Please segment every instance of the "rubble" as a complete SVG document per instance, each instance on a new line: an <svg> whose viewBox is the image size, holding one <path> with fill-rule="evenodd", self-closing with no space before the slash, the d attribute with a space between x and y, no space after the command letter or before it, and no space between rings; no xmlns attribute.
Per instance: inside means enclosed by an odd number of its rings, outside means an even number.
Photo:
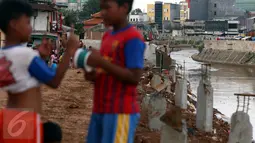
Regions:
<svg viewBox="0 0 255 143"><path fill-rule="evenodd" d="M216 109L214 109L213 124L213 132L208 133L201 131L196 128L196 96L192 92L189 84L188 87L187 96L188 104L188 108L185 110L179 108L175 106L174 96L175 94L175 84L172 79L167 73L160 74L153 71L151 66L147 66L144 73L140 83L138 86L138 92L140 95L139 101L143 105L147 103L143 103L143 99L147 97L147 98L153 94L158 93L157 96L161 96L165 98L167 102L167 112L159 119L165 124L170 126L177 131L182 132L182 124L181 119L185 118L187 123L188 141L190 143L199 143L197 142L206 143L227 143L230 129L230 124L226 121L226 117ZM149 127L148 114L148 108L145 106L141 106L141 120L138 126L135 141L135 143L160 143L160 131L151 131Z"/></svg>

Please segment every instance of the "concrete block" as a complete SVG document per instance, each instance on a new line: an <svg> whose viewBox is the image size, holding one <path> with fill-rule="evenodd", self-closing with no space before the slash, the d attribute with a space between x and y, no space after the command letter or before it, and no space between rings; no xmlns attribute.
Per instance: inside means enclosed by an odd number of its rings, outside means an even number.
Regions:
<svg viewBox="0 0 255 143"><path fill-rule="evenodd" d="M165 125L162 127L161 134L161 138L160 143L187 143L187 135L182 132L179 132L175 130L172 127Z"/></svg>
<svg viewBox="0 0 255 143"><path fill-rule="evenodd" d="M87 47L91 46L96 49L99 50L101 45L101 40L95 40L85 39L87 40L83 40L83 42Z"/></svg>
<svg viewBox="0 0 255 143"><path fill-rule="evenodd" d="M153 64L156 65L156 60L155 51L157 47L158 46L154 44L148 45L150 44L146 43L146 47L145 51L144 58Z"/></svg>
<svg viewBox="0 0 255 143"><path fill-rule="evenodd" d="M242 111L238 111L233 114L231 118L231 131L229 137L228 143L251 143L253 138L253 129L252 125L250 121L250 118L248 114Z"/></svg>
<svg viewBox="0 0 255 143"><path fill-rule="evenodd" d="M154 74L152 79L151 80L151 87L155 89L155 87L156 89L158 85L162 84L162 81L161 76Z"/></svg>
<svg viewBox="0 0 255 143"><path fill-rule="evenodd" d="M146 111L148 110L149 104L150 99L152 95L147 95L143 97L142 102L142 107L141 108Z"/></svg>
<svg viewBox="0 0 255 143"><path fill-rule="evenodd" d="M179 80L178 78L176 82L175 93L175 105L183 109L187 109L187 80L184 78L179 78Z"/></svg>
<svg viewBox="0 0 255 143"><path fill-rule="evenodd" d="M151 96L151 97L149 101L148 115L149 121L149 128L152 130L158 130L158 132L161 128L163 124L160 120L160 117L164 115L166 112L167 107L167 103L165 97L164 97L160 95L155 95Z"/></svg>
<svg viewBox="0 0 255 143"><path fill-rule="evenodd" d="M176 82L176 60L172 60L172 62L169 73L173 80L173 82Z"/></svg>
<svg viewBox="0 0 255 143"><path fill-rule="evenodd" d="M213 124L213 89L210 83L210 81L206 81L202 79L199 84L199 86L197 92L197 107L196 122L196 126L197 128L202 130L206 132L211 132L213 127L212 128Z"/></svg>

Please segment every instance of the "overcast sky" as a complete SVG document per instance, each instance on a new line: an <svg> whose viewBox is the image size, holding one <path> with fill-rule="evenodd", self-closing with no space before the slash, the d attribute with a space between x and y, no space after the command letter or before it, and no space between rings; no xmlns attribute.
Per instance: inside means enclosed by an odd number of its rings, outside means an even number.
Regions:
<svg viewBox="0 0 255 143"><path fill-rule="evenodd" d="M141 10L146 12L147 10L147 4L152 4L156 1L161 1L169 3L175 3L175 2L179 3L181 0L134 0L134 2L133 9L138 8L142 9Z"/></svg>

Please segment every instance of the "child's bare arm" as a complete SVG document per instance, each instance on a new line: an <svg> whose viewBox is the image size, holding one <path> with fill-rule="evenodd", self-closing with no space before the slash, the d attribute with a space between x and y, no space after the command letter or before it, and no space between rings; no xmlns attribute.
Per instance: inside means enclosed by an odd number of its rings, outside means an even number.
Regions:
<svg viewBox="0 0 255 143"><path fill-rule="evenodd" d="M57 88L60 84L69 66L70 58L72 56L73 56L79 45L79 42L77 37L72 34L71 34L67 44L67 49L62 60L62 61L59 65L56 71L55 71L48 67L44 61L41 58L37 57L34 58L29 67L29 71L31 75L37 79L39 81L53 88Z"/></svg>
<svg viewBox="0 0 255 143"><path fill-rule="evenodd" d="M94 71L90 72L86 72L85 70L84 75L85 79L92 82L95 82L96 76L96 72Z"/></svg>
<svg viewBox="0 0 255 143"><path fill-rule="evenodd" d="M66 45L67 48L62 60L59 65L56 71L56 73L55 77L51 81L47 83L47 85L53 88L57 88L60 84L66 72L69 67L70 59L74 54L76 50L77 50L79 46L79 42L77 37L75 36L73 32L71 33Z"/></svg>

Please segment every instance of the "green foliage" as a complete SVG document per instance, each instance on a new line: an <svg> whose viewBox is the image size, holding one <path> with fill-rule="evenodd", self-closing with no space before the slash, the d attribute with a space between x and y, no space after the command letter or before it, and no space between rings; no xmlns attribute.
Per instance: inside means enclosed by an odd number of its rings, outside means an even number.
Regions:
<svg viewBox="0 0 255 143"><path fill-rule="evenodd" d="M195 41L191 40L190 39L189 44L193 45L195 43L193 42Z"/></svg>
<svg viewBox="0 0 255 143"><path fill-rule="evenodd" d="M179 41L175 41L175 45L178 45L182 43Z"/></svg>
<svg viewBox="0 0 255 143"><path fill-rule="evenodd" d="M75 34L79 35L83 33L84 33L84 28L82 27L84 27L83 23L76 23L75 26L75 30L76 28Z"/></svg>
<svg viewBox="0 0 255 143"><path fill-rule="evenodd" d="M100 11L100 0L89 0L85 2L81 11L77 11L65 9L61 9L60 12L62 12L62 13L64 17L63 24L67 26L72 26L70 25L74 24L76 30L75 33L79 35L82 33L84 33L83 25L83 21L91 18L91 15Z"/></svg>
<svg viewBox="0 0 255 143"><path fill-rule="evenodd" d="M201 45L197 45L197 48L199 52L200 54L204 48L204 44L199 44Z"/></svg>
<svg viewBox="0 0 255 143"><path fill-rule="evenodd" d="M100 11L100 0L88 0L83 6L83 7L80 13L79 14L80 19L86 20L91 18L91 15Z"/></svg>
<svg viewBox="0 0 255 143"><path fill-rule="evenodd" d="M185 40L181 40L180 43L183 44L187 44L187 41Z"/></svg>
<svg viewBox="0 0 255 143"><path fill-rule="evenodd" d="M131 11L131 15L134 15L143 13L141 9L140 8L136 8L138 9L135 9Z"/></svg>
<svg viewBox="0 0 255 143"><path fill-rule="evenodd" d="M195 44L197 45L199 45L204 42L201 41L196 41Z"/></svg>
<svg viewBox="0 0 255 143"><path fill-rule="evenodd" d="M62 9L60 10L64 17L64 22L63 20L64 24L64 25L69 26L73 25L71 24L76 24L77 23L79 19L78 18L78 12L76 11L70 10Z"/></svg>
<svg viewBox="0 0 255 143"><path fill-rule="evenodd" d="M78 16L79 12L77 11L63 9L59 10L61 11L64 17L64 21L63 19L64 26L65 25L70 27L73 23L74 25L75 30L76 28L75 33L79 35L81 35L79 34L84 33L83 24L80 22L78 21L80 21Z"/></svg>

